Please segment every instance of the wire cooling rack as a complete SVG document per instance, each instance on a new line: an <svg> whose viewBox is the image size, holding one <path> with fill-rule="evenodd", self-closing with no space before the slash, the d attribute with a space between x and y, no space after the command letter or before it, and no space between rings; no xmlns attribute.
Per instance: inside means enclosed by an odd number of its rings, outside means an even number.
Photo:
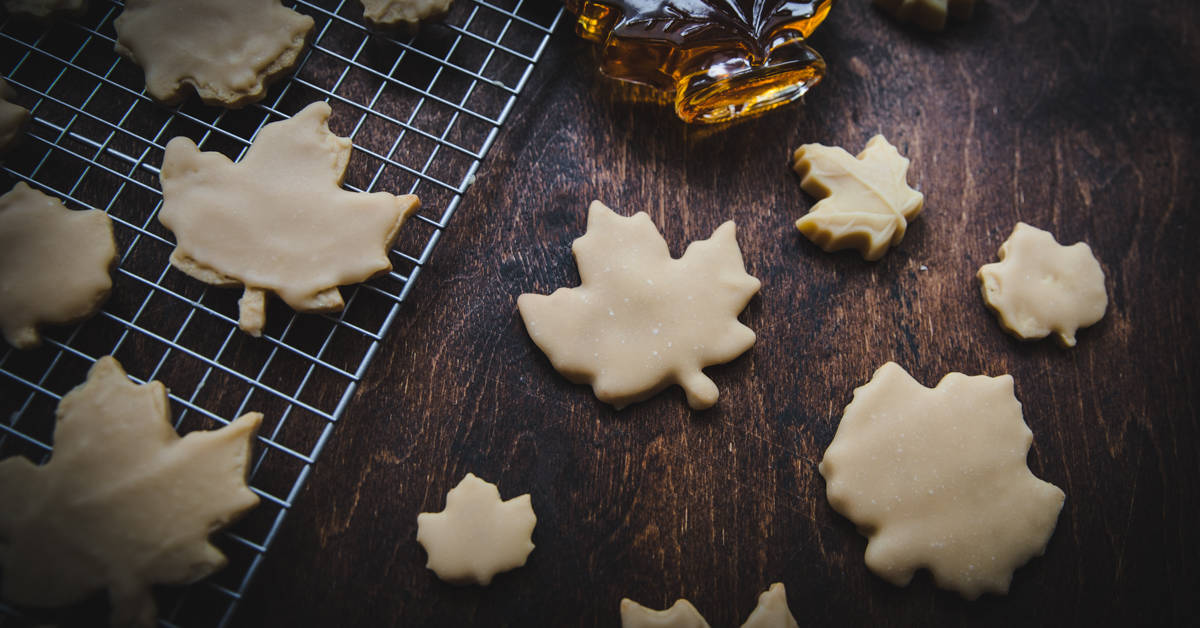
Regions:
<svg viewBox="0 0 1200 628"><path fill-rule="evenodd" d="M14 101L31 110L34 117L21 144L7 155L0 172L0 193L22 180L74 207L104 209L113 220L119 255L112 295L98 316L78 325L47 329L42 348L19 352L0 342L0 458L19 454L43 463L51 452L55 405L100 355L115 355L135 381L161 380L170 390L172 416L179 432L220 427L246 411L264 412L249 482L262 501L245 519L213 540L231 560L228 567L200 584L158 592L159 610L163 625L224 625L229 621L350 398L501 128L562 14L561 5L533 0L458 0L442 23L424 25L416 34L368 32L357 0L284 2L315 20L310 46L293 73L273 87L263 102L231 112L203 105L193 96L177 107L162 106L145 95L142 69L113 52L118 1L95 0L85 16L46 25L0 16L0 73L18 93ZM423 209L406 224L390 257L395 270L363 285L343 289L346 309L334 315L296 314L278 302L270 303L263 337L255 340L236 329L238 291L209 287L169 267L173 238L155 219L161 201L158 174L167 140L188 135L203 149L238 159L264 124L288 117L315 100L327 100L334 110L331 129L356 143L344 186L351 190L419 194ZM88 617L105 612L102 594L78 608L46 613L0 605L0 626Z"/></svg>

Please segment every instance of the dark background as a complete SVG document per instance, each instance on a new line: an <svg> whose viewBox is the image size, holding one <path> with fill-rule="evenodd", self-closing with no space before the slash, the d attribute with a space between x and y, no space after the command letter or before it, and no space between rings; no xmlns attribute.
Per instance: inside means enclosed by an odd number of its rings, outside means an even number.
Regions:
<svg viewBox="0 0 1200 628"><path fill-rule="evenodd" d="M800 625L1176 625L1190 623L1197 582L1197 309L1200 305L1196 261L1200 12L1194 2L981 1L972 20L931 36L901 26L862 0L841 2L811 41L829 62L829 75L802 103L723 130L682 125L667 108L633 103L594 74L590 46L561 27L437 252L278 538L238 615L238 625L616 626L622 596L659 608L686 596L714 626L738 626L770 583L782 581ZM866 540L828 506L817 466L852 392L890 359L930 387L947 372L1012 376L1035 440L1028 462L1034 473L1064 489L1067 499L1046 554L1017 571L1009 595L968 602L934 587L926 573L901 590L870 574L862 560ZM677 387L617 413L557 374L527 336L515 308L516 296L578 283L569 243L584 232L586 206L598 198L621 213L648 212L676 254L729 218L735 220L748 271L764 283L740 319L758 333L758 343L735 362L708 370L722 391L715 409L691 412ZM874 133L884 133L912 162L908 181L926 195L926 209L902 242L877 263L864 263L854 251L826 255L791 226L812 205L789 166L790 151L805 141L841 145L856 153ZM1107 315L1066 351L1050 340L1023 343L1004 333L980 300L974 272L989 261L1019 219L1050 231L1063 243L1088 242L1101 262L1110 299ZM498 483L505 498L529 491L539 519L528 564L483 588L446 586L424 567L425 553L415 541L417 512L442 510L445 493L469 471Z"/></svg>
<svg viewBox="0 0 1200 628"><path fill-rule="evenodd" d="M596 74L592 47L561 24L451 222L274 539L232 622L234 626L616 626L622 596L659 609L684 596L717 628L740 625L770 582L783 582L800 625L1191 625L1200 563L1197 445L1200 264L1196 261L1200 112L1200 4L1190 1L980 0L973 19L932 35L899 24L862 0L842 0L811 40L829 63L828 76L803 102L727 128L685 127L668 108L637 101ZM1010 594L966 602L920 573L908 588L895 588L866 570L863 537L828 505L817 465L855 388L891 359L929 387L949 372L1011 376L1035 439L1028 465L1068 495L1046 553L1016 572ZM584 232L587 205L597 198L624 215L646 210L676 254L733 218L748 271L764 283L740 319L759 334L756 346L729 364L708 369L722 394L713 410L691 412L677 387L617 413L556 373L526 334L515 307L517 295L578 284L569 244ZM790 154L803 142L840 145L854 153L880 132L912 160L908 182L926 195L925 211L884 259L868 264L856 252L823 253L792 226L813 204L789 166ZM1050 231L1063 243L1088 242L1103 265L1110 302L1104 320L1080 332L1077 348L1022 342L1004 333L980 299L975 271L991 261L1018 219ZM424 567L426 555L415 540L417 513L443 509L446 493L469 471L498 484L504 498L529 492L539 520L528 565L497 577L488 588L446 586ZM108 352L123 320L168 330L196 304L152 301L141 319L133 278L120 275L106 314L49 336L82 339L84 357ZM343 74L324 52L267 100L288 116L329 88L359 104L375 95L370 76ZM137 336L116 352L132 376L162 378L180 396L205 367ZM236 312L237 290L210 290L166 267L168 233L131 268L163 269L159 282L220 312ZM272 300L268 333L295 345L320 345L329 318L297 316ZM338 100L331 126L363 147L385 151L397 135L373 118L356 129L352 106ZM146 188L124 193L112 207L154 227L156 177L136 171ZM47 386L59 394L80 382L91 360L67 355ZM216 374L204 391L229 416L247 397ZM291 413L289 432L308 452L326 424ZM298 465L266 466L255 481L284 496ZM170 110L140 101L125 130L154 129ZM229 359L252 364L272 347L238 333ZM54 403L41 397L23 419L49 440ZM27 140L5 163L23 174L49 142ZM320 380L305 391L310 403L335 406L343 383ZM108 613L101 593L59 623L87 623ZM213 580L238 579L247 562L246 550L221 538L232 565ZM114 192L85 180L70 205L105 203ZM265 114L249 107L219 119L249 134ZM349 338L323 355L353 365L366 343ZM264 503L235 529L262 532L278 510ZM364 293L353 316L383 318L391 303ZM358 151L346 183L362 186L375 163ZM45 39L31 28L27 38L48 49L82 31L58 28ZM112 44L97 38L79 63L108 63ZM401 248L428 239L432 223L410 221ZM444 210L451 192L428 186L426 209ZM51 348L6 362L37 371ZM140 90L140 69L121 61L115 73ZM278 420L280 402L255 396L253 407ZM463 144L483 140L489 129L460 124ZM403 98L387 91L378 108L405 113ZM230 327L218 320L186 327L190 335ZM427 25L422 40L450 40L444 27ZM161 137L197 132L173 118ZM72 138L53 140L49 173ZM75 174L66 167L47 186L69 187ZM361 53L387 68L389 47ZM191 413L180 430L215 427ZM68 127L87 135L87 116L70 116ZM22 399L0 385L5 412ZM379 183L385 190L407 190L403 177ZM338 11L358 20L359 6L347 1ZM161 588L164 613L179 590ZM191 98L184 110L217 116ZM32 61L17 77L34 84ZM58 119L44 100L39 118ZM430 118L453 115L427 104ZM91 18L113 9L100 1ZM30 134L53 135L43 123Z"/></svg>

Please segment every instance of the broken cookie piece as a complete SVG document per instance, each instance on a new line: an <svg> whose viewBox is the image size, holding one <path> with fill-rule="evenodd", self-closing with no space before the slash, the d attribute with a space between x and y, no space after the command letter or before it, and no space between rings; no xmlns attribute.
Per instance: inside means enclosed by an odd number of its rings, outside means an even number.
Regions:
<svg viewBox="0 0 1200 628"><path fill-rule="evenodd" d="M973 12L974 0L874 0L874 4L888 12L900 21L913 23L926 30L935 31L940 31L944 29L948 16L960 21L964 21L970 18Z"/></svg>
<svg viewBox="0 0 1200 628"><path fill-rule="evenodd" d="M166 388L159 382L135 385L113 357L103 357L90 369L86 382L63 397L57 408L52 457L41 467L20 456L0 461L0 562L3 575L3 598L15 604L50 607L80 602L98 590L108 589L112 609L111 622L114 626L154 627L157 614L151 588L155 584L190 584L225 566L227 558L207 540L209 535L231 523L260 500L244 483L251 446L263 415L251 412L215 431L194 431L180 438L170 423Z"/></svg>
<svg viewBox="0 0 1200 628"><path fill-rule="evenodd" d="M8 343L20 349L33 348L41 344L40 326L47 324L69 324L88 318L98 310L109 294L112 286L111 271L116 261L116 250L110 218L101 210L72 211L57 200L19 181L11 191L0 197L0 329Z"/></svg>
<svg viewBox="0 0 1200 628"><path fill-rule="evenodd" d="M1005 330L1024 340L1040 339L1054 333L1062 346L1073 347L1076 343L1075 333L1080 328L1092 325L1102 318L1108 306L1103 271L1087 243L1079 242L1069 246L1060 245L1052 234L1019 221L999 250L1000 262L983 265L977 274L985 303L995 313Z"/></svg>
<svg viewBox="0 0 1200 628"><path fill-rule="evenodd" d="M864 259L871 261L880 259L889 248L899 243L905 234L908 223L922 212L924 196L907 185L906 176L909 163L882 135L875 135L855 158L842 148L813 144L804 144L793 153L793 170L802 177L801 186L809 194L820 199L807 214L796 222L797 229L826 252L849 248L857 249Z"/></svg>
<svg viewBox="0 0 1200 628"><path fill-rule="evenodd" d="M449 10L453 0L361 0L364 8L364 18L374 25L387 27L396 26L403 24L409 27L415 27L422 21L440 17L446 14Z"/></svg>
<svg viewBox="0 0 1200 628"><path fill-rule="evenodd" d="M239 328L258 337L265 322L265 295L271 291L299 312L339 311L345 305L337 287L360 282L392 269L387 253L404 221L419 207L417 196L351 192L340 187L352 150L351 140L334 135L329 129L330 105L317 101L287 120L265 125L241 160L235 164L218 152L201 152L191 140L180 136L168 142L161 172L163 203L158 220L175 234L178 244L170 259L173 266L193 277L214 285L245 286L239 305Z"/></svg>
<svg viewBox="0 0 1200 628"><path fill-rule="evenodd" d="M155 99L165 103L176 103L184 97L184 85L191 85L206 104L227 107L239 107L264 97L267 84L293 67L297 61L314 23L312 18L283 7L278 0L128 0L114 24L117 35L115 50L145 69L147 90Z"/></svg>
<svg viewBox="0 0 1200 628"><path fill-rule="evenodd" d="M854 522L868 540L864 561L873 572L897 586L907 586L917 568L929 568L937 585L973 600L983 593L1007 593L1014 570L1044 552L1066 497L1059 488L1034 476L1025 461L1033 439L1013 390L1013 379L1007 375L992 377L949 373L932 390L921 385L898 365L890 362L879 368L868 383L856 389L819 466L831 507Z"/></svg>
<svg viewBox="0 0 1200 628"><path fill-rule="evenodd" d="M447 493L445 510L435 513L419 513L417 539L428 554L427 568L433 570L441 580L458 585L475 584L488 586L495 575L524 565L530 552L535 548L530 538L537 521L528 493L502 502L497 486L468 473L458 485Z"/></svg>
<svg viewBox="0 0 1200 628"><path fill-rule="evenodd" d="M572 244L581 279L580 287L558 289L552 295L522 294L516 303L529 335L560 373L573 382L590 384L597 398L618 408L646 399L674 383L684 388L689 405L696 410L713 406L718 398L718 388L701 370L708 366L731 361L755 343L755 333L736 319L759 288L761 283L745 271L732 220L721 225L708 240L692 242L681 258L673 259L664 240L646 213L640 212L629 218L618 215L597 200L589 207L587 233Z"/></svg>

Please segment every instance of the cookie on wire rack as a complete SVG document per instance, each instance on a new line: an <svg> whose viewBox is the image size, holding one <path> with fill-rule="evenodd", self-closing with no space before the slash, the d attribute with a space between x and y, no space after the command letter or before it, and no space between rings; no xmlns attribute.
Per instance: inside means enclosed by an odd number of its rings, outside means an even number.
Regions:
<svg viewBox="0 0 1200 628"><path fill-rule="evenodd" d="M148 94L164 103L179 103L186 94L185 86L190 85L206 104L234 108L263 99L269 83L293 68L306 44L314 22L312 18L283 7L278 0L127 0L124 11L113 21L117 34L116 51L144 68Z"/></svg>
<svg viewBox="0 0 1200 628"><path fill-rule="evenodd" d="M449 10L454 0L360 0L364 8L364 17L371 25L381 27L389 27L406 26L414 29L420 22L443 17Z"/></svg>

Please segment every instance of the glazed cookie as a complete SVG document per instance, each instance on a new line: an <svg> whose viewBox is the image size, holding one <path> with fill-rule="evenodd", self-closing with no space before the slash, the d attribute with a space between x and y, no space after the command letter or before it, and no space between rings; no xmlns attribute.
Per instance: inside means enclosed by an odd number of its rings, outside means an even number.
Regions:
<svg viewBox="0 0 1200 628"><path fill-rule="evenodd" d="M266 84L294 66L314 24L312 18L283 7L278 0L128 0L114 24L117 34L116 51L142 66L145 71L147 90L154 98L165 103L179 102L185 94L184 85L191 85L206 104L227 107L238 107L261 99L265 94Z"/></svg>
<svg viewBox="0 0 1200 628"><path fill-rule="evenodd" d="M573 382L590 384L597 398L618 408L650 397L674 383L684 387L690 407L701 410L715 405L718 387L700 369L733 360L755 343L755 333L736 319L759 288L760 281L746 273L732 220L721 225L708 240L693 242L681 258L673 259L663 238L645 212L622 218L597 200L589 208L587 232L572 245L582 283L576 288L560 288L551 295L521 294L516 303L529 335L560 373Z"/></svg>
<svg viewBox="0 0 1200 628"><path fill-rule="evenodd" d="M1024 340L1041 339L1053 333L1061 345L1072 348L1076 343L1075 333L1080 328L1092 325L1102 318L1108 306L1103 271L1087 243L1079 242L1069 246L1060 245L1050 233L1020 222L999 250L1000 262L983 265L977 274L985 303L995 313L1004 329Z"/></svg>
<svg viewBox="0 0 1200 628"><path fill-rule="evenodd" d="M908 223L916 218L923 209L923 195L908 186L906 177L909 161L881 135L875 135L856 157L841 148L814 144L803 145L793 153L793 170L802 177L801 186L810 195L822 199L804 216L796 222L797 229L826 252L849 248L857 249L864 259L871 261L880 259L889 248L899 243L905 234Z"/></svg>
<svg viewBox="0 0 1200 628"><path fill-rule="evenodd" d="M534 546L530 539L537 520L532 508L529 493L505 501L501 499L497 486L468 473L458 485L447 493L445 510L437 513L419 513L417 539L428 554L427 567L435 572L441 580L454 584L468 584L489 585L496 574L523 566Z"/></svg>
<svg viewBox="0 0 1200 628"><path fill-rule="evenodd" d="M34 348L42 342L38 329L42 324L70 324L94 315L112 288L111 270L116 261L116 251L110 218L101 210L74 211L67 209L58 199L44 194L21 182L0 198L0 328L9 344L22 349Z"/></svg>
<svg viewBox="0 0 1200 628"><path fill-rule="evenodd" d="M364 8L364 18L373 24L379 26L396 26L402 24L415 27L421 21L442 16L448 12L453 0L361 0Z"/></svg>
<svg viewBox="0 0 1200 628"><path fill-rule="evenodd" d="M48 19L63 16L79 15L86 11L87 5L87 0L4 0L4 7L10 13L16 15L24 15L40 19Z"/></svg>
<svg viewBox="0 0 1200 628"><path fill-rule="evenodd" d="M170 259L173 266L193 277L214 285L245 287L239 310L239 326L250 335L260 336L265 320L265 295L271 291L296 310L310 312L341 310L344 305L338 286L356 283L391 269L388 252L406 218L420 206L416 195L396 196L385 192L357 193L339 188L352 150L351 140L334 135L326 125L332 111L327 103L317 101L290 118L264 126L240 162L234 163L220 153L201 152L189 138L176 137L167 144L161 175L163 203L158 220L175 234L177 246Z"/></svg>
<svg viewBox="0 0 1200 628"><path fill-rule="evenodd" d="M1014 396L1012 378L947 374L933 390L922 386L898 365L890 362L877 369L870 382L856 389L818 468L826 482L828 502L834 509L851 520L868 539L865 563L876 574L900 587L908 584L917 568L929 568L937 584L973 600L984 592L1007 593L1014 570L1045 550L1066 496L1059 488L1034 476L1025 461L1034 437L1022 417L1021 405Z"/></svg>
<svg viewBox="0 0 1200 628"><path fill-rule="evenodd" d="M81 601L100 589L109 590L113 626L154 626L157 613L150 586L158 584L189 584L225 566L225 556L208 541L208 536L231 522L260 501L244 482L251 445L263 415L252 412L215 431L195 431L180 439L170 422L166 390L159 381L139 386L130 381L115 358L103 357L91 368L86 382L65 395L58 406L52 457L40 467L21 457L0 460L0 563L3 569L3 597L13 603L43 607L67 605Z"/></svg>
<svg viewBox="0 0 1200 628"><path fill-rule="evenodd" d="M29 119L31 113L24 108L8 101L15 96L15 92L4 80L0 78L0 155L16 142Z"/></svg>

